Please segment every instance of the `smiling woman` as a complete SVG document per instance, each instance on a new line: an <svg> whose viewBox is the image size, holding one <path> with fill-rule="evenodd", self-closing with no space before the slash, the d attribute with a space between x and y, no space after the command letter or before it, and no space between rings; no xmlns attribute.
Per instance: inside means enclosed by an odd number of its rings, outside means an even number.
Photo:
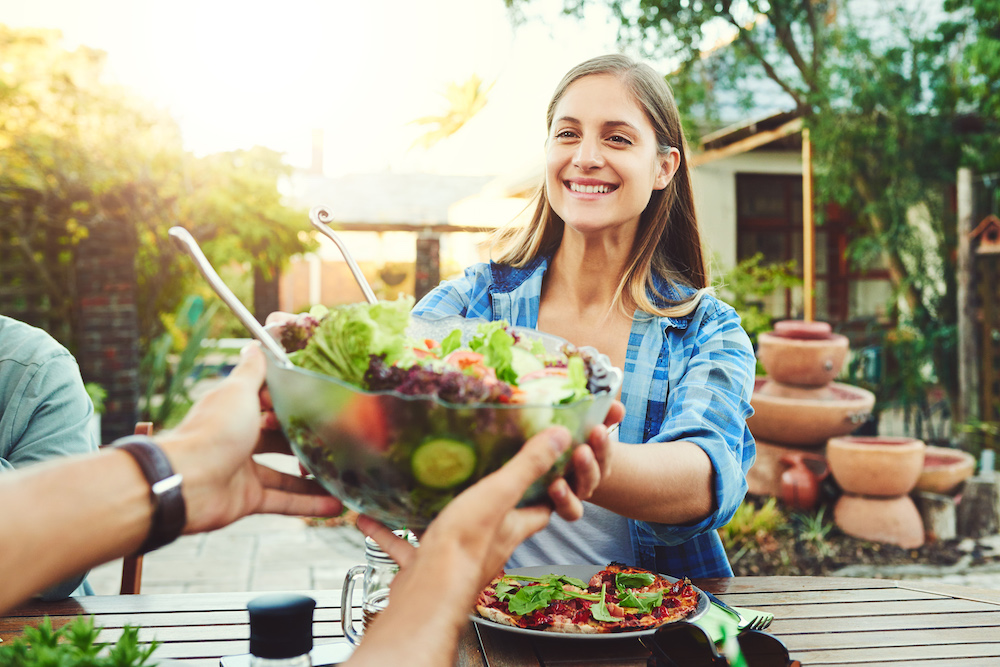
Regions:
<svg viewBox="0 0 1000 667"><path fill-rule="evenodd" d="M508 566L518 567L560 563L604 563L616 561L675 576L704 577L729 576L732 572L715 529L729 520L746 493L745 475L754 457L754 443L746 424L756 365L752 348L734 310L712 297L694 207L678 111L667 84L653 69L618 54L591 59L571 69L557 87L547 111L546 174L531 222L501 232L492 251L496 261L468 268L463 278L444 283L418 303L414 312L423 315L461 314L533 327L597 349L626 371L621 396L626 408L612 462L581 522L570 526L557 521L516 551Z"/></svg>

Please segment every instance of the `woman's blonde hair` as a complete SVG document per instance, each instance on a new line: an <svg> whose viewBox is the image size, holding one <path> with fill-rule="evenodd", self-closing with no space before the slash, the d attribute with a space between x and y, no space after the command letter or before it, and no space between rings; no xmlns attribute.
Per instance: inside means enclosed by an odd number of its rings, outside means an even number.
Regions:
<svg viewBox="0 0 1000 667"><path fill-rule="evenodd" d="M704 258L694 207L690 176L685 153L685 142L675 101L667 82L650 67L622 55L605 55L585 61L568 72L557 87L547 111L547 130L551 131L554 113L557 105L573 82L590 75L609 74L619 78L645 112L655 131L660 155L666 155L673 146L680 152L680 164L671 182L662 190L654 190L647 206L640 217L640 223L633 245L632 259L620 279L615 294L615 303L630 317L626 304L632 303L641 311L658 316L682 316L692 312L710 285L709 270ZM551 208L543 180L533 216L527 225L500 229L493 239L496 262L522 267L540 255L553 253L561 241L564 223ZM670 300L656 288L653 276L657 276L672 286L682 285L698 290L688 298L680 301ZM662 307L654 303L649 296L650 292L668 305Z"/></svg>

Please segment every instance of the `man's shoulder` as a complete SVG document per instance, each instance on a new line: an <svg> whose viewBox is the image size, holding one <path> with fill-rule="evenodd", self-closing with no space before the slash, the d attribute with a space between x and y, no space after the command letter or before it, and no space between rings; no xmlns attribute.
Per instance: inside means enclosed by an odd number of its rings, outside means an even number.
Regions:
<svg viewBox="0 0 1000 667"><path fill-rule="evenodd" d="M8 361L27 366L44 364L55 358L64 357L73 358L67 349L44 330L5 316L0 316L0 339L3 343L0 347L0 362Z"/></svg>

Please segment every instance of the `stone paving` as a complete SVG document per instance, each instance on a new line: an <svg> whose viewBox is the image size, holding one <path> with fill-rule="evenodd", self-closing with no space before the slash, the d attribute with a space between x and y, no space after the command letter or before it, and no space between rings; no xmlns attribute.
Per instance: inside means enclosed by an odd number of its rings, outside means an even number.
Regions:
<svg viewBox="0 0 1000 667"><path fill-rule="evenodd" d="M341 589L347 569L364 562L364 536L353 526L311 526L304 518L270 515L257 515L247 517L225 528L206 534L183 536L169 545L143 557L141 593L178 593ZM88 578L97 595L117 595L120 586L122 563L120 559L91 570ZM297 473L297 463L290 457L270 454L258 457L259 461L277 469Z"/></svg>
<svg viewBox="0 0 1000 667"><path fill-rule="evenodd" d="M301 518L262 515L247 517L230 526L210 534L183 536L174 543L144 556L141 593L176 593L336 589L341 588L347 569L364 561L363 535L352 526L310 526ZM93 569L88 578L98 595L118 594L121 576L121 559Z"/></svg>

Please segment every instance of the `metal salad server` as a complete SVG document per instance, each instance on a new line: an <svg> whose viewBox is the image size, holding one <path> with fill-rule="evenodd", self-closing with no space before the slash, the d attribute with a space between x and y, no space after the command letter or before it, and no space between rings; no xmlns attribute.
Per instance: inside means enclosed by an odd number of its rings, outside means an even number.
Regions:
<svg viewBox="0 0 1000 667"><path fill-rule="evenodd" d="M329 210L322 206L315 206L309 212L309 219L315 228L334 242L342 254L369 304L377 303L378 299L355 261L340 236L329 227L327 223L332 221L333 217Z"/></svg>
<svg viewBox="0 0 1000 667"><path fill-rule="evenodd" d="M292 365L284 349L263 327L228 287L214 269L203 253L195 239L185 228L178 226L170 227L168 232L178 246L189 253L194 260L201 273L216 293L254 337L259 341L282 363L288 366Z"/></svg>

